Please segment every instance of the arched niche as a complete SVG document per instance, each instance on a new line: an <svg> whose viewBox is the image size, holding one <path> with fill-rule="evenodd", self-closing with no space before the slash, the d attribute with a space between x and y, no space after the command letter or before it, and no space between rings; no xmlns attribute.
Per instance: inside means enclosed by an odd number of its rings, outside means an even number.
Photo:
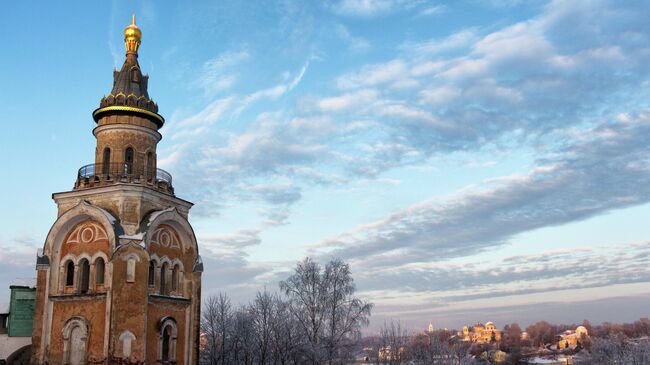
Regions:
<svg viewBox="0 0 650 365"><path fill-rule="evenodd" d="M46 238L43 250L43 254L50 258L50 288L51 294L54 294L58 287L60 271L59 269L62 256L64 244L84 245L84 233L86 240L89 236L89 231L83 232L83 222L91 222L102 230L101 234L105 235L107 242L107 250L110 255L115 249L117 238L123 232L116 219L108 212L87 202L83 201L60 216L52 226ZM70 243L67 241L69 237L74 237L75 243ZM76 229L81 229L77 233ZM82 253L76 256L80 256L84 253Z"/></svg>
<svg viewBox="0 0 650 365"><path fill-rule="evenodd" d="M193 253L196 258L199 254L198 246L194 232L188 221L174 209L167 209L160 211L155 211L144 218L141 225L145 230L147 239L146 246L149 251L157 245L164 246L163 244L168 243L171 248L174 242L167 241L165 237L169 237L166 232L173 232L178 240L178 244L183 254Z"/></svg>
<svg viewBox="0 0 650 365"><path fill-rule="evenodd" d="M136 340L136 336L129 330L124 330L119 337L119 341L122 348L120 352L123 358L127 359L131 357L133 344Z"/></svg>
<svg viewBox="0 0 650 365"><path fill-rule="evenodd" d="M88 335L88 324L85 318L76 316L69 319L63 327L62 335L64 344L63 355L63 364L76 365L81 365L86 364Z"/></svg>

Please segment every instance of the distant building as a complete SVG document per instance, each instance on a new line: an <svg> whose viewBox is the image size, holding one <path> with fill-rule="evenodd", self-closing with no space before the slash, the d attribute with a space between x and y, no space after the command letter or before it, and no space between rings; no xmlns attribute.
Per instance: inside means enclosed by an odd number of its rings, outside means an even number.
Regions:
<svg viewBox="0 0 650 365"><path fill-rule="evenodd" d="M574 331L568 330L556 336L557 346L558 349L575 348L582 339L588 337L588 332L586 328L582 326L578 326Z"/></svg>
<svg viewBox="0 0 650 365"><path fill-rule="evenodd" d="M31 340L34 312L35 294L36 290L34 286L13 285L9 287L11 291L10 301L4 308L0 308L0 364L5 364L20 363L21 359L25 364L29 361L31 350Z"/></svg>
<svg viewBox="0 0 650 365"><path fill-rule="evenodd" d="M405 347L401 347L396 351L391 348L391 346L387 346L379 349L378 354L378 360L381 362L400 361L404 355L405 351L406 351Z"/></svg>
<svg viewBox="0 0 650 365"><path fill-rule="evenodd" d="M462 332L458 332L458 336L461 340L471 342L481 343L500 342L501 340L501 331L497 329L495 324L492 322L488 322L484 325L480 323L476 324L470 328L469 326L464 326Z"/></svg>

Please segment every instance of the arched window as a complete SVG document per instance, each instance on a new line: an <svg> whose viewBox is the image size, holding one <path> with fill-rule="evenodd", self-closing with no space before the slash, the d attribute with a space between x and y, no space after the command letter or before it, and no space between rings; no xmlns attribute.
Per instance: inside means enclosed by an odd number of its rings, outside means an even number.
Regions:
<svg viewBox="0 0 650 365"><path fill-rule="evenodd" d="M177 329L176 321L170 317L166 317L161 320L159 326L160 330L159 359L163 364L170 364L176 362L176 351Z"/></svg>
<svg viewBox="0 0 650 365"><path fill-rule="evenodd" d="M66 265L66 280L65 285L69 287L73 286L74 284L74 264L72 261L68 261Z"/></svg>
<svg viewBox="0 0 650 365"><path fill-rule="evenodd" d="M79 269L81 274L79 290L80 293L87 293L89 288L89 278L90 270L89 263L87 259L82 259L79 264Z"/></svg>
<svg viewBox="0 0 650 365"><path fill-rule="evenodd" d="M160 294L163 295L167 295L167 290L166 285L167 287L166 278L166 274L168 270L168 265L167 263L163 263L161 267L160 276Z"/></svg>
<svg viewBox="0 0 650 365"><path fill-rule="evenodd" d="M178 288L178 277L179 269L178 265L175 265L172 271L171 285L172 287L171 288L172 292L176 292Z"/></svg>
<svg viewBox="0 0 650 365"><path fill-rule="evenodd" d="M96 260L95 267L95 283L98 285L102 285L104 284L104 280L105 264L104 259L100 257Z"/></svg>
<svg viewBox="0 0 650 365"><path fill-rule="evenodd" d="M150 287L154 287L155 283L155 263L152 259L150 262L148 273L148 286Z"/></svg>
<svg viewBox="0 0 650 365"><path fill-rule="evenodd" d="M110 157L111 151L109 147L105 147L103 152L103 156L101 170L103 175L107 176L110 172Z"/></svg>
<svg viewBox="0 0 650 365"><path fill-rule="evenodd" d="M133 148L129 147L125 150L124 162L125 164L125 174L129 175L133 173L132 168L133 170L134 152Z"/></svg>

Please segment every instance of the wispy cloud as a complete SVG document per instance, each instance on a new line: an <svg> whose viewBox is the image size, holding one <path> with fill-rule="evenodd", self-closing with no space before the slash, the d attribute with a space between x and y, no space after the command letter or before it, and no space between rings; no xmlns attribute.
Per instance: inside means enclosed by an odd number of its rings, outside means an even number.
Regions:
<svg viewBox="0 0 650 365"><path fill-rule="evenodd" d="M388 178L395 168L430 166L437 159L456 153L480 154L488 149L517 154L524 149L535 154L533 166L508 176L479 181L446 197L439 196L396 210L382 218L315 243L312 249L319 258L346 257L359 271L359 288L389 303L407 292L424 291L420 300L430 305L435 294L441 306L488 297L504 297L650 281L646 268L647 243L638 243L627 254L624 247L543 252L537 256L506 257L487 264L479 255L502 249L524 232L574 222L650 201L649 145L642 138L650 133L645 101L650 96L648 59L650 34L640 13L611 3L551 2L532 18L505 26L467 27L446 35L400 43L393 51L326 78L319 73L327 68L322 58L279 77L281 81L240 95L229 89L237 80L238 70L232 69L230 79L212 79L210 70L224 78L224 70L251 55L228 51L205 65L205 80L225 96L212 96L199 111L171 118L169 134L176 140L166 166L190 184L179 187L211 215L233 204L254 203L260 218L257 224L222 235L205 237L208 247L223 247L227 252L222 267L235 271L241 265L241 277L229 284L239 288L245 280L263 282L276 274L273 264L250 262L246 250L263 244L262 231L291 223L291 209L316 186L323 188ZM406 9L426 16L449 10L424 2L344 0L325 5L337 15L370 19ZM364 50L366 42L341 24L333 30L351 49ZM319 86L306 91L299 87L304 79ZM593 261L606 262L605 268L592 265ZM179 161L191 161L180 167Z"/></svg>
<svg viewBox="0 0 650 365"><path fill-rule="evenodd" d="M232 69L250 57L249 53L244 50L226 52L214 58L207 61L203 64L201 75L197 81L203 89L206 95L211 95L215 93L225 91L231 88L237 80L237 73Z"/></svg>
<svg viewBox="0 0 650 365"><path fill-rule="evenodd" d="M562 147L557 156L539 161L538 166L525 175L518 175L485 182L478 187L468 188L445 200L435 200L416 205L395 213L378 222L362 226L354 231L341 234L338 238L321 242L318 246L328 251L335 247L334 254L343 257L370 260L376 265L426 261L433 258L440 259L459 256L474 255L488 248L504 244L514 235L534 229L584 219L604 212L650 201L650 162L646 157L650 151L642 136L650 132L650 114L645 113L634 117L626 115L624 120L607 123L581 133L580 140L570 145Z"/></svg>
<svg viewBox="0 0 650 365"><path fill-rule="evenodd" d="M397 0L341 0L329 4L329 6L334 12L341 15L350 16L370 17L387 13L403 3L405 1Z"/></svg>
<svg viewBox="0 0 650 365"><path fill-rule="evenodd" d="M344 42L348 44L349 48L353 51L363 51L367 50L371 47L369 42L364 38L352 35L349 31L345 26L341 24L337 24L335 27L335 32Z"/></svg>

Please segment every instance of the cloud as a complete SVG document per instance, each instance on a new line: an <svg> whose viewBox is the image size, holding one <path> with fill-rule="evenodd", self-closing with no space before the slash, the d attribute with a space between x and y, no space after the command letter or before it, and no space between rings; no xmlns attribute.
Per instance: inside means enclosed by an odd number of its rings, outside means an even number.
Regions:
<svg viewBox="0 0 650 365"><path fill-rule="evenodd" d="M365 89L334 97L319 99L318 105L320 109L326 112L334 112L341 111L352 108L357 108L363 105L368 105L375 101L378 95L378 91L371 89Z"/></svg>
<svg viewBox="0 0 650 365"><path fill-rule="evenodd" d="M260 230L251 229L246 230L240 230L232 234L212 235L199 237L201 238L198 239L208 247L212 248L221 249L225 248L230 249L240 249L252 246L259 245L261 241L259 237Z"/></svg>
<svg viewBox="0 0 650 365"><path fill-rule="evenodd" d="M330 4L329 5L330 9L334 12L340 15L358 17L371 17L385 14L399 6L406 2L405 1L397 0L341 0Z"/></svg>
<svg viewBox="0 0 650 365"><path fill-rule="evenodd" d="M557 131L603 118L602 109L632 111L648 92L637 82L650 74L639 43L649 34L633 13L621 13L627 20L617 30L600 23L594 28L581 23L583 16L590 19L606 12L607 4L582 7L551 2L537 17L487 32L479 28L466 28L442 38L406 43L399 47L399 54L385 61L360 66L333 79L334 89L320 95L294 96L289 94L303 78L309 63L281 83L243 95L233 95L213 100L203 110L188 116L175 116L168 127L173 138L180 140L213 132L210 125L219 121L236 121L261 100L271 103L270 110L258 111L251 123L233 133L223 132L210 140L184 141L173 151L174 161L191 156L195 162L181 172L203 183L192 190L205 197L231 190L225 197L249 199L248 191L261 176L279 181L287 178L294 187L377 177L395 167L420 164L432 157L460 151L476 152L486 148L515 148L524 144L538 145L540 155L547 152L549 136L558 136ZM400 5L392 2L338 2L329 5L352 9L378 9ZM573 44L558 36L568 20L575 24L570 32L579 39L589 39L583 44ZM246 54L231 52L218 57L215 65L229 64ZM232 184L243 179L246 184Z"/></svg>
<svg viewBox="0 0 650 365"><path fill-rule="evenodd" d="M36 260L36 253L38 249L42 249L42 243L30 235L25 234L13 237L10 240L0 236L0 264L4 270L0 270L0 287L4 288L6 295L8 294L8 289L10 285L34 285L36 274L35 268ZM5 295L4 298L9 298Z"/></svg>
<svg viewBox="0 0 650 365"><path fill-rule="evenodd" d="M555 156L539 160L537 166L525 175L515 175L485 182L477 187L470 187L442 200L438 199L418 204L394 213L379 221L361 226L353 231L342 233L338 237L320 242L315 247L322 255L344 257L364 267L381 267L475 255L488 249L504 245L517 234L540 228L582 220L608 211L650 202L650 148L643 138L650 132L650 113L646 112L635 116L623 115L616 121L604 123L586 131L581 131L573 144L562 146Z"/></svg>
<svg viewBox="0 0 650 365"><path fill-rule="evenodd" d="M369 42L365 38L353 36L345 26L341 24L337 24L334 28L336 33L342 40L348 44L349 48L353 51L363 51L367 50L371 47Z"/></svg>
<svg viewBox="0 0 650 365"><path fill-rule="evenodd" d="M364 66L362 69L357 72L340 76L337 80L337 84L339 88L346 89L362 87L374 86L386 83L397 79L406 73L406 63L401 60L395 60L390 62L382 64Z"/></svg>
<svg viewBox="0 0 650 365"><path fill-rule="evenodd" d="M551 293L545 298L536 302L519 304L511 303L505 303L487 308L480 305L472 307L460 307L450 306L443 308L438 308L434 306L424 306L410 310L395 306L375 306L368 332L378 332L385 321L399 317L403 324L413 331L420 331L425 329L429 319L433 319L434 327L459 329L465 325L488 320L495 322L500 327L512 323L519 323L523 328L538 321L545 320L553 323L576 324L586 319L594 323L610 322L619 323L630 323L639 319L639 313L645 313L645 308L650 297L643 287L637 295L616 295L614 291L622 289L614 286L610 298L591 297L591 291L581 292L582 298L573 298L569 301L562 299L567 295L566 291ZM484 305L490 301L482 300Z"/></svg>
<svg viewBox="0 0 650 365"><path fill-rule="evenodd" d="M650 272L648 268L650 249L650 241L635 244L613 245L598 247L582 247L543 252L514 259L510 257L488 261L475 258L468 263L461 264L444 262L419 264L411 264L405 267L382 270L380 274L375 273L359 274L359 281L365 290L384 290L401 284L401 291L405 293L435 293L439 301L450 303L485 298L540 293L557 290L564 290L643 282L650 282Z"/></svg>
<svg viewBox="0 0 650 365"><path fill-rule="evenodd" d="M197 135L207 131L210 126L224 117L233 107L237 101L235 97L228 97L215 100L198 113L185 118L179 121L172 121L173 124L169 126L168 133L171 137L176 139L182 137Z"/></svg>
<svg viewBox="0 0 650 365"><path fill-rule="evenodd" d="M428 56L470 46L473 42L477 40L478 35L476 34L477 30L475 29L467 29L452 34L443 39L434 39L426 41L416 42L408 42L401 46L401 49L407 52L416 54L420 56Z"/></svg>
<svg viewBox="0 0 650 365"><path fill-rule="evenodd" d="M227 90L233 86L237 79L237 74L233 71L233 67L237 66L242 62L250 58L250 54L244 50L232 51L225 52L214 58L207 61L203 64L202 71L197 81L206 95L209 95Z"/></svg>
<svg viewBox="0 0 650 365"><path fill-rule="evenodd" d="M447 12L448 11L448 7L444 5L432 5L434 6L430 6L426 7L419 11L418 15L421 16L437 16Z"/></svg>
<svg viewBox="0 0 650 365"><path fill-rule="evenodd" d="M550 2L538 16L513 24L484 28L466 28L446 36L402 43L394 52L324 80L325 86L308 95L292 92L302 80L308 65L274 85L245 94L213 99L202 111L173 119L180 140L169 163L176 169L175 161L192 161L177 170L190 186L178 188L199 199L199 205L215 211L240 202L254 202L261 221L255 226L217 237L226 249L223 265L232 271L241 265L243 274L231 287L242 288L245 280L261 282L275 275L275 268L249 261L245 250L260 243L260 231L289 223L291 209L313 186L344 185L357 181L379 181L396 167L422 167L455 153L479 154L494 149L507 153L533 153L537 158L528 171L479 182L445 197L437 197L398 210L381 219L316 243L312 251L322 260L336 255L350 261L358 272L359 290L378 296L380 303L403 302L406 293L419 305L453 306L453 303L538 295L559 291L648 282L647 242L628 250L624 246L544 252L536 256L505 257L487 263L476 256L496 251L515 241L519 234L544 227L570 223L650 201L649 147L643 137L650 134L648 113L643 111L648 97L648 62L650 34L640 14L608 3ZM330 2L328 7L339 15L371 17L389 14L405 4L390 1ZM217 133L208 126L216 122L237 120L237 127ZM352 37L346 28L338 28L340 38Z"/></svg>

